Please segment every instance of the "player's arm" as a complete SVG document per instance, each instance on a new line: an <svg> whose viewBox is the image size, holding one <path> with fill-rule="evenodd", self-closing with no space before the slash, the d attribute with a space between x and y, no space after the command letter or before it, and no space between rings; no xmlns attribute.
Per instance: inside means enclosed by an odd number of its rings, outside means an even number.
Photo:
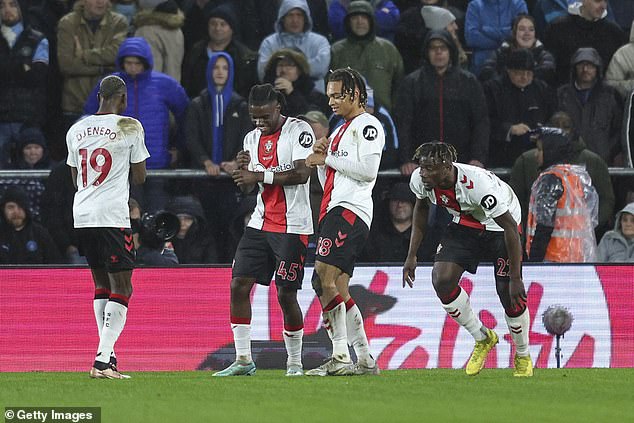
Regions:
<svg viewBox="0 0 634 423"><path fill-rule="evenodd" d="M429 200L417 198L414 208L410 241L407 258L406 259L403 268L403 288L406 284L413 288L413 283L415 279L415 271L417 263L417 259L416 254L426 234L429 209Z"/></svg>
<svg viewBox="0 0 634 423"><path fill-rule="evenodd" d="M494 218L494 220L504 231L504 239L509 258L509 269L510 285L509 287L512 306L517 307L526 302L526 295L521 273L522 250L519 232L517 223L508 210L500 216Z"/></svg>
<svg viewBox="0 0 634 423"><path fill-rule="evenodd" d="M136 185L140 185L145 182L147 173L145 160L138 163L131 163L131 180L132 184Z"/></svg>
<svg viewBox="0 0 634 423"><path fill-rule="evenodd" d="M256 172L245 169L239 169L233 172L233 181L241 188L242 192L250 192L256 183L262 183L266 185L299 185L307 182L310 175L310 169L305 164L305 159L293 161L294 168L283 172L274 172L270 171Z"/></svg>
<svg viewBox="0 0 634 423"><path fill-rule="evenodd" d="M78 172L76 167L69 166L71 170L71 174L74 188L75 188L76 191L78 187L77 184L77 178Z"/></svg>

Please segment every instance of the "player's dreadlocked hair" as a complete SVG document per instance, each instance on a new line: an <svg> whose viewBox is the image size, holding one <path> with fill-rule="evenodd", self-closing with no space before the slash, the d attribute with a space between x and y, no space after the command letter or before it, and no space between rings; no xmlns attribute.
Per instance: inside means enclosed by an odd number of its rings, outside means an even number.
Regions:
<svg viewBox="0 0 634 423"><path fill-rule="evenodd" d="M418 162L423 157L429 158L434 164L445 163L449 163L457 161L457 153L455 148L453 145L441 142L429 142L421 145L417 148L413 157L413 160Z"/></svg>
<svg viewBox="0 0 634 423"><path fill-rule="evenodd" d="M250 89L248 104L254 106L262 106L275 102L277 102L283 109L286 105L286 100L284 95L280 90L275 89L273 85L266 83L267 84L255 85Z"/></svg>
<svg viewBox="0 0 634 423"><path fill-rule="evenodd" d="M337 81L342 81L342 94L347 94L354 99L354 94L355 88L359 90L360 95L359 102L362 107L365 107L367 100L367 96L366 85L363 78L359 72L349 67L341 68L330 72L327 80L328 82Z"/></svg>
<svg viewBox="0 0 634 423"><path fill-rule="evenodd" d="M101 98L105 100L112 98L116 94L121 94L126 92L126 85L124 81L119 76L113 75L109 75L100 81L99 89L98 93Z"/></svg>

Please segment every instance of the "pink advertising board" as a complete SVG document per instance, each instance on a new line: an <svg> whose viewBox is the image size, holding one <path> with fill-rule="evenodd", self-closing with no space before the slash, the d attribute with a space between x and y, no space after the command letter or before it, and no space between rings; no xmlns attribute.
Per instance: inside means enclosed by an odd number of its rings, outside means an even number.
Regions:
<svg viewBox="0 0 634 423"><path fill-rule="evenodd" d="M116 347L121 367L127 371L193 370L219 368L233 360L232 335L229 324L229 290L230 268L179 268L175 269L136 269L133 279L134 287L126 327ZM561 341L563 367L634 367L634 266L525 266L523 271L531 315L530 351L537 368L556 367L555 340L544 329L541 316L548 306L558 304L568 307L574 317L572 328ZM88 269L6 269L0 269L0 371L86 371L91 365L98 339L92 306L93 289ZM355 270L351 291L363 313L372 352L383 369L414 368L462 368L466 362L474 344L470 335L446 316L431 288L431 267L419 267L414 289L401 288L400 267L360 267ZM252 294L253 314L252 329L254 355L259 368L283 368L286 359L282 336L283 323L274 289L257 285ZM500 343L490 355L487 367L509 368L513 353L502 309L496 297L492 267L483 265L474 276L466 273L460 285L471 294L472 306L481 319L500 334ZM304 362L306 368L319 364L329 351L329 343L321 322L320 306L310 286L311 269L307 269L299 301L305 316Z"/></svg>

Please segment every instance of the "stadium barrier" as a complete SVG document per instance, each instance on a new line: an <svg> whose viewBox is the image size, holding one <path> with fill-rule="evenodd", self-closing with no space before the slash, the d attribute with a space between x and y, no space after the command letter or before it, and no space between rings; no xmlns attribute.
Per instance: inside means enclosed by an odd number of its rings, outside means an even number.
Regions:
<svg viewBox="0 0 634 423"><path fill-rule="evenodd" d="M229 318L229 268L191 268L137 269L133 275L134 287L126 327L117 345L120 365L125 371L167 371L220 368L232 361L234 356ZM542 313L552 304L567 306L574 318L572 327L562 340L562 367L634 367L634 266L550 265L526 265L523 270L530 311L530 351L537 368L556 367L553 337L546 332L541 320ZM98 340L92 305L93 290L89 270L85 268L1 268L0 273L0 371L87 371L93 359ZM431 267L418 268L414 289L401 288L401 267L358 267L351 281L351 292L363 313L372 353L383 369L424 368L462 368L467 361L473 345L472 337L445 314L431 287ZM283 322L273 287L256 286L252 294L253 313L252 330L254 357L259 368L284 368L286 357L282 336ZM475 275L465 274L460 285L471 294L471 304L484 323L498 332L501 342L489 356L487 367L510 368L513 353L502 309L497 299L492 266L481 266ZM321 309L310 285L311 269L307 268L299 299L305 318L304 365L308 368L318 365L328 355L330 343L321 322Z"/></svg>

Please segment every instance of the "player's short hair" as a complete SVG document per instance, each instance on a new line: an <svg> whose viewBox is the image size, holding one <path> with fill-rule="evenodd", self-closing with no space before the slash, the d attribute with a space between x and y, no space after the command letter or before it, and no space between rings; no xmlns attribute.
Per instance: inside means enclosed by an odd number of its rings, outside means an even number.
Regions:
<svg viewBox="0 0 634 423"><path fill-rule="evenodd" d="M123 79L118 76L114 75L109 75L102 79L100 83L98 93L101 98L105 99L109 99L118 94L126 93L126 84Z"/></svg>
<svg viewBox="0 0 634 423"><path fill-rule="evenodd" d="M366 85L364 79L358 71L349 67L344 68L340 68L330 72L327 79L327 82L340 81L342 82L342 94L347 94L354 98L354 94L355 88L359 90L359 104L365 108L367 100L367 94Z"/></svg>
<svg viewBox="0 0 634 423"><path fill-rule="evenodd" d="M449 164L453 162L457 161L457 152L455 148L452 144L441 142L428 142L419 146L414 153L413 160L418 161L423 157L428 158L435 164L445 163Z"/></svg>
<svg viewBox="0 0 634 423"><path fill-rule="evenodd" d="M262 106L267 105L271 103L277 102L280 106L285 107L286 101L284 94L280 91L276 89L273 85L266 83L267 84L255 85L251 88L248 101L250 106Z"/></svg>

